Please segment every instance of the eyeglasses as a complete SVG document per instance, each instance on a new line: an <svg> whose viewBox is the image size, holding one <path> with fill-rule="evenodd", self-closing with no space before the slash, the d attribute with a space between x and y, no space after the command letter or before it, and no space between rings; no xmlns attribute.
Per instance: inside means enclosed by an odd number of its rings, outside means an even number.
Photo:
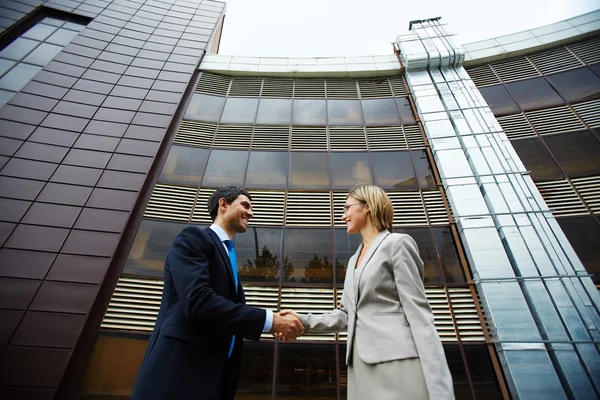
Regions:
<svg viewBox="0 0 600 400"><path fill-rule="evenodd" d="M365 204L361 202L357 202L359 203L347 204L349 205L344 205L344 211L345 213L348 212L351 207L356 205Z"/></svg>

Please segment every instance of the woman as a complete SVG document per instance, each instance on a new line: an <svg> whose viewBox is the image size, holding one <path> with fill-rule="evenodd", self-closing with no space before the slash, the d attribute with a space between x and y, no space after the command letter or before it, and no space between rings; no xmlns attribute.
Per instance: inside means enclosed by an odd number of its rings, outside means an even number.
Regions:
<svg viewBox="0 0 600 400"><path fill-rule="evenodd" d="M454 399L452 381L442 345L434 325L434 318L426 297L423 282L423 263L419 256L417 245L409 235L391 233L393 218L393 206L387 194L380 188L374 185L359 185L351 189L347 197L342 220L346 222L348 234L361 233L362 242L354 256L349 260L340 307L331 313L319 315L298 315L307 332L338 332L348 329L346 362L348 366L348 400L386 399Z"/></svg>

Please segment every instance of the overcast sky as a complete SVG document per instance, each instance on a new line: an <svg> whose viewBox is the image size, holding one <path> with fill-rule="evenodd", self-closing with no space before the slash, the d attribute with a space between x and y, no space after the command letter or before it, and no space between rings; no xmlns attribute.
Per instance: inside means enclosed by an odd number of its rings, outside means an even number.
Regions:
<svg viewBox="0 0 600 400"><path fill-rule="evenodd" d="M600 8L600 0L379 0L226 0L227 9L219 54L230 55L283 57L311 57L377 55L390 54L396 35L407 32L409 21L440 16L443 23L449 24L449 31L457 34L456 39L458 43L463 44L538 27L592 11Z"/></svg>

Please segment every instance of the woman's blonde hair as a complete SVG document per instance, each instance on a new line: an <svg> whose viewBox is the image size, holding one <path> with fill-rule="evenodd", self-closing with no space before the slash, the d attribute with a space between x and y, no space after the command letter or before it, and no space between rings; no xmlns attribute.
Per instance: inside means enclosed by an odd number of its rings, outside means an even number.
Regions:
<svg viewBox="0 0 600 400"><path fill-rule="evenodd" d="M394 212L392 203L386 192L378 186L369 184L361 184L353 187L349 192L347 196L352 197L363 203L368 204L370 211L370 217L371 221L378 232L384 229L391 231L392 229Z"/></svg>

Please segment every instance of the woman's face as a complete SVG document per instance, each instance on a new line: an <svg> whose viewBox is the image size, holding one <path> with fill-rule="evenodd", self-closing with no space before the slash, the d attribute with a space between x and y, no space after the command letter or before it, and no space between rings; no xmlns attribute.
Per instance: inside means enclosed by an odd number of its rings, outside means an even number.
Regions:
<svg viewBox="0 0 600 400"><path fill-rule="evenodd" d="M342 219L346 224L348 234L354 234L359 233L362 228L367 224L368 214L368 206L356 199L351 196L348 196L345 203L344 210L344 214L342 215Z"/></svg>

